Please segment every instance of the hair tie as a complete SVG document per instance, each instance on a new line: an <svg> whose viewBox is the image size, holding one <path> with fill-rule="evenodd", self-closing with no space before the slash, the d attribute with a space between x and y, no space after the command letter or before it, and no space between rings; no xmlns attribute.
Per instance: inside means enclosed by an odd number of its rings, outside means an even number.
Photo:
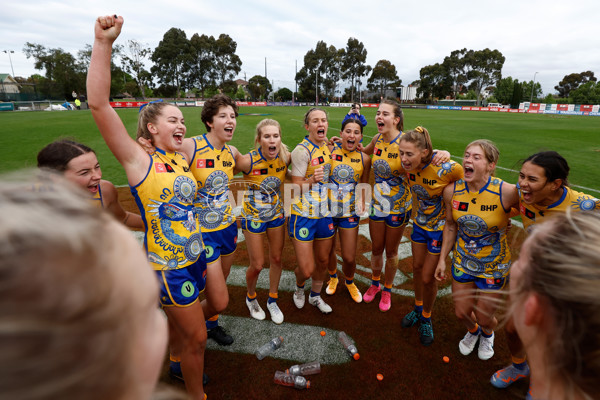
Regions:
<svg viewBox="0 0 600 400"><path fill-rule="evenodd" d="M140 114L143 109L143 108L149 104L155 103L159 103L163 102L163 99L159 99L157 100L151 101L147 103L141 105L139 109L139 112Z"/></svg>
<svg viewBox="0 0 600 400"><path fill-rule="evenodd" d="M424 128L421 126L417 126L415 129L416 132L423 134L424 132Z"/></svg>

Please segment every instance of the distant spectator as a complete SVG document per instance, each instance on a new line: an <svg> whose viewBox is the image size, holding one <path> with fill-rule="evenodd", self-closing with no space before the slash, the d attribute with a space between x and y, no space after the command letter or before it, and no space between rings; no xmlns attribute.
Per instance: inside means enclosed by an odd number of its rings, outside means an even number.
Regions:
<svg viewBox="0 0 600 400"><path fill-rule="evenodd" d="M79 98L76 98L74 102L77 109L77 110L81 110L81 102Z"/></svg>
<svg viewBox="0 0 600 400"><path fill-rule="evenodd" d="M360 103L353 103L350 110L347 115L343 118L342 124L347 120L351 118L359 120L363 127L363 128L367 126L367 122L366 118L362 115L360 113L361 106Z"/></svg>

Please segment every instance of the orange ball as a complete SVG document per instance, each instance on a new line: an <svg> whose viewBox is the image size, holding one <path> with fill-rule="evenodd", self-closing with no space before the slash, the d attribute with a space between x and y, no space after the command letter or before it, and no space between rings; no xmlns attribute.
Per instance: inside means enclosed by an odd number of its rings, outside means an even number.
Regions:
<svg viewBox="0 0 600 400"><path fill-rule="evenodd" d="M384 377L383 376L383 375L379 373L376 375L377 379L377 380L382 381Z"/></svg>
<svg viewBox="0 0 600 400"><path fill-rule="evenodd" d="M443 359L444 363L449 363L450 360L448 356L443 356Z"/></svg>
<svg viewBox="0 0 600 400"><path fill-rule="evenodd" d="M320 335L323 336L327 335L326 334L326 333L323 329L321 332L320 330Z"/></svg>

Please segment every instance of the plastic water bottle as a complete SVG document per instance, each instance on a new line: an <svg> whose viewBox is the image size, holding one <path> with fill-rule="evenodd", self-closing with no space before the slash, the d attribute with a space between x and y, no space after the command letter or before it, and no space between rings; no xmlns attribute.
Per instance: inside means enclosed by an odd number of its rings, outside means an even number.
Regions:
<svg viewBox="0 0 600 400"><path fill-rule="evenodd" d="M346 333L342 331L340 331L338 337L339 340L342 344L346 350L354 360L359 360L360 356L356 347Z"/></svg>
<svg viewBox="0 0 600 400"><path fill-rule="evenodd" d="M282 371L276 371L274 377L274 382L279 385L293 387L297 389L306 389L310 388L310 381L306 380L303 376L295 375L291 375L286 373Z"/></svg>
<svg viewBox="0 0 600 400"><path fill-rule="evenodd" d="M311 362L299 365L294 365L287 369L286 373L293 375L300 375L304 376L316 374L321 372L320 362L316 361Z"/></svg>
<svg viewBox="0 0 600 400"><path fill-rule="evenodd" d="M258 359L261 360L263 359L270 354L275 350L281 347L283 341L283 337L279 336L280 337L273 338L273 339L256 350L255 354Z"/></svg>

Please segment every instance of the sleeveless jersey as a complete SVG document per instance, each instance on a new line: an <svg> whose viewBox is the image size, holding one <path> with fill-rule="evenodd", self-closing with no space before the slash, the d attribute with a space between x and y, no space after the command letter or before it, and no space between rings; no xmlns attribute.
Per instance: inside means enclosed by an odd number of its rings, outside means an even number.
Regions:
<svg viewBox="0 0 600 400"><path fill-rule="evenodd" d="M355 192L356 186L360 181L364 169L363 156L362 152L355 150L351 152L346 151L340 146L336 146L331 154L332 159L331 164L331 174L329 178L330 211L332 217L339 218L356 216L356 197Z"/></svg>
<svg viewBox="0 0 600 400"><path fill-rule="evenodd" d="M104 208L103 204L103 200L101 190L101 182L99 182L98 187L98 192L94 193L91 199L91 204L98 208Z"/></svg>
<svg viewBox="0 0 600 400"><path fill-rule="evenodd" d="M190 169L197 181L198 191L196 198L196 210L202 232L211 232L223 229L235 222L235 217L232 212L232 208L229 199L229 183L232 179L235 162L231 149L226 145L221 149L215 149L208 141L205 135L193 137L195 148L190 165Z"/></svg>
<svg viewBox="0 0 600 400"><path fill-rule="evenodd" d="M508 275L511 264L511 256L506 233L509 218L502 202L502 187L503 181L494 177L490 177L487 184L480 190L476 192L470 192L466 182L461 179L455 183L452 199L452 216L457 225L457 237L454 249L453 266L460 271L479 278L493 279L502 278Z"/></svg>
<svg viewBox="0 0 600 400"><path fill-rule="evenodd" d="M443 206L443 200L442 193L445 187L450 183L463 178L464 174L462 166L454 161L449 161L439 166L435 166L430 163L423 167L420 171L408 173L408 180L411 190L416 196L418 203L417 215L414 222L420 227L427 231L442 231L445 224L445 210Z"/></svg>
<svg viewBox="0 0 600 400"><path fill-rule="evenodd" d="M151 162L147 173L143 180L135 186L131 186L131 192L139 209L146 228L144 244L150 262L155 270L172 269L182 268L194 263L204 250L204 245L197 220L194 211L194 200L197 188L195 180L188 167L188 163L180 153L166 153L160 149L156 149L155 153L151 156Z"/></svg>
<svg viewBox="0 0 600 400"><path fill-rule="evenodd" d="M324 167L322 181L312 185L311 188L300 197L295 198L291 208L291 214L313 219L318 219L324 217L330 216L328 205L328 185L331 168L331 154L326 144L319 147L314 144L307 137L297 146L303 146L308 150L310 160L305 175L307 179L313 176L314 172L317 168Z"/></svg>
<svg viewBox="0 0 600 400"><path fill-rule="evenodd" d="M573 211L583 211L600 210L600 200L583 193L575 191L568 187L563 187L563 193L560 199L553 204L546 206L533 205L525 204L522 200L521 189L517 186L519 194L520 211L524 228L527 233L530 233L532 225L538 224L547 218L557 213L563 213L569 208Z"/></svg>
<svg viewBox="0 0 600 400"><path fill-rule="evenodd" d="M254 221L263 223L271 221L283 215L283 206L281 198L281 185L285 179L287 170L287 166L283 160L278 156L273 160L268 160L264 158L260 149L250 151L251 161L251 166L249 172L243 172L244 179L248 184L248 190L245 192L242 213L242 217Z"/></svg>
<svg viewBox="0 0 600 400"><path fill-rule="evenodd" d="M398 141L400 137L403 133L400 133L397 137L390 142L385 142L381 134L375 144L372 161L372 168L375 180L373 191L372 208L372 213L381 216L386 216L390 214L403 214L409 212L412 208L412 198L401 161L399 156Z"/></svg>

